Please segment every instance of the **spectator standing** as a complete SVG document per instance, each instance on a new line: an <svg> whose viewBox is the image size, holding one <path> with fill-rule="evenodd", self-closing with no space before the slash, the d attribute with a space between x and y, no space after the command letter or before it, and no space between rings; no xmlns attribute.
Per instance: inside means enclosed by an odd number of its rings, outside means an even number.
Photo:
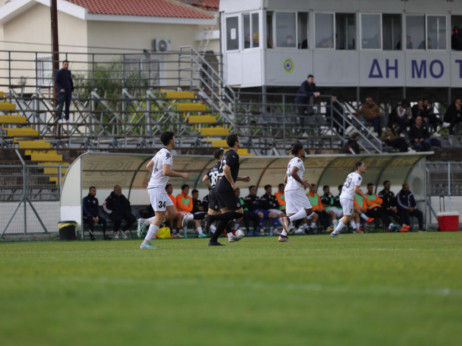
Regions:
<svg viewBox="0 0 462 346"><path fill-rule="evenodd" d="M106 231L107 225L106 220L100 216L99 211L99 204L98 199L94 196L96 196L96 189L93 185L89 188L89 192L87 196L83 198L82 207L83 205L83 215L84 221L88 222L89 231L91 240L95 240L94 232L94 228L95 224L99 224L102 226L103 238L107 240L111 239L106 235Z"/></svg>
<svg viewBox="0 0 462 346"><path fill-rule="evenodd" d="M303 132L304 128L304 116L310 116L314 114L313 106L314 98L319 97L320 93L314 82L314 76L310 74L304 82L300 86L297 92L296 101L297 107L297 111L300 118L300 126Z"/></svg>
<svg viewBox="0 0 462 346"><path fill-rule="evenodd" d="M432 129L432 130L436 136L437 133L437 129L439 125L442 125L442 122L438 117L433 111L433 106L428 99L423 99L423 106L425 110L426 118L424 118L424 120L427 126L427 128Z"/></svg>
<svg viewBox="0 0 462 346"><path fill-rule="evenodd" d="M121 186L115 184L113 192L106 199L104 204L105 210L108 214L113 224L114 239L119 239L119 234L125 239L127 239L126 231L130 229L137 219L132 215L130 202L128 200L122 193ZM122 224L122 220L126 222L122 230L119 230Z"/></svg>
<svg viewBox="0 0 462 346"><path fill-rule="evenodd" d="M402 190L398 193L397 197L398 209L404 221L405 225L410 226L410 217L413 216L417 217L419 226L419 231L423 231L423 213L417 209L417 205L414 197L407 183L402 184Z"/></svg>
<svg viewBox="0 0 462 346"><path fill-rule="evenodd" d="M412 126L409 135L412 144L414 148L418 151L430 151L432 146L432 145L437 146L442 146L439 140L435 138L430 138L430 135L427 129L423 125L423 120L422 116L417 116L415 120L415 125Z"/></svg>
<svg viewBox="0 0 462 346"><path fill-rule="evenodd" d="M444 116L444 122L449 123L449 132L452 136L454 134L455 126L461 122L462 122L462 113L461 98L456 98L453 103L450 104L447 109Z"/></svg>
<svg viewBox="0 0 462 346"><path fill-rule="evenodd" d="M424 119L428 117L428 110L424 105L423 99L418 99L417 103L412 107L412 116L414 120L414 122L417 117L417 116L421 116Z"/></svg>
<svg viewBox="0 0 462 346"><path fill-rule="evenodd" d="M69 120L70 112L70 105L72 98L72 94L74 87L71 73L68 68L69 68L69 61L65 60L64 59L62 68L56 73L55 80L55 86L57 90L58 96L58 106L57 121L62 123L62 113L63 107L65 104L65 118L67 122Z"/></svg>
<svg viewBox="0 0 462 346"><path fill-rule="evenodd" d="M354 115L363 117L365 121L372 124L374 128L374 130L380 138L382 131L381 124L380 120L381 112L377 104L374 102L372 97L368 96L365 103L361 106L359 110L354 113Z"/></svg>
<svg viewBox="0 0 462 346"><path fill-rule="evenodd" d="M395 118L391 118L391 123L397 125L396 130L398 133L403 133L407 132L406 128L412 124L413 115L412 110L409 103L406 99L403 99L400 105L397 106L396 111L396 116Z"/></svg>

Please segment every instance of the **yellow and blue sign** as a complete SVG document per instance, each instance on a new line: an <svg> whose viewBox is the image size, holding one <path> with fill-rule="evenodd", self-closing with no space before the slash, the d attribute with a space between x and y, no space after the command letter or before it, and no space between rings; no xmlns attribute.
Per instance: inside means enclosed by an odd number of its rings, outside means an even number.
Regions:
<svg viewBox="0 0 462 346"><path fill-rule="evenodd" d="M287 73L292 73L294 68L294 63L292 59L288 58L284 60L283 65L284 71Z"/></svg>

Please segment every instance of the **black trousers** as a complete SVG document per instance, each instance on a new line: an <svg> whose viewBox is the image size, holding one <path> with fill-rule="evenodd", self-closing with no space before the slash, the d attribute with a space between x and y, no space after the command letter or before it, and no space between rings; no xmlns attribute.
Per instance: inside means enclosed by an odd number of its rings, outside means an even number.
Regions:
<svg viewBox="0 0 462 346"><path fill-rule="evenodd" d="M125 220L125 226L123 227L123 231L125 231L131 228L134 223L136 222L136 218L129 212L123 214L119 213L117 214L113 212L113 213L109 215L113 223L113 228L114 232L117 232L120 228L123 220Z"/></svg>
<svg viewBox="0 0 462 346"><path fill-rule="evenodd" d="M420 210L416 209L415 209L411 212L407 209L400 208L400 210L402 218L403 219L405 224L409 225L411 224L410 219L411 216L413 216L417 218L418 219L419 229L420 230L424 229L423 228L423 214Z"/></svg>

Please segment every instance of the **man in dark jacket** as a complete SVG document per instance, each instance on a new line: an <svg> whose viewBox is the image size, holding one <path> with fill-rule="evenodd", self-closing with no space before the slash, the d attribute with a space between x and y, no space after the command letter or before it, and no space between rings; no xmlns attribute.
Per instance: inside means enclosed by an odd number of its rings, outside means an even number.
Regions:
<svg viewBox="0 0 462 346"><path fill-rule="evenodd" d="M351 135L345 146L344 151L345 153L350 154L359 154L360 152L360 148L358 142L359 138L359 134L355 132L351 134Z"/></svg>
<svg viewBox="0 0 462 346"><path fill-rule="evenodd" d="M68 69L69 63L66 59L63 63L63 67L56 73L55 80L55 86L57 90L59 101L57 120L60 121L62 120L62 112L63 106L65 103L65 119L69 121L70 105L74 88L71 72Z"/></svg>
<svg viewBox="0 0 462 346"><path fill-rule="evenodd" d="M454 134L454 129L456 125L457 124L461 122L462 122L462 109L461 102L462 104L461 98L456 98L453 103L451 103L448 107L444 116L444 120L445 122L450 124L449 128L449 132L450 134Z"/></svg>
<svg viewBox="0 0 462 346"><path fill-rule="evenodd" d="M402 186L402 190L398 193L397 198L398 209L404 221L405 225L410 225L410 216L414 216L417 217L419 226L419 231L423 231L423 213L419 210L417 208L416 202L414 197L412 193L409 189L409 185L405 182Z"/></svg>
<svg viewBox="0 0 462 346"><path fill-rule="evenodd" d="M422 150L426 151L430 151L432 146L442 146L439 140L435 138L430 138L430 135L427 129L423 124L423 119L420 115L415 118L415 125L412 126L409 133L409 137L414 148L419 151Z"/></svg>
<svg viewBox="0 0 462 346"><path fill-rule="evenodd" d="M300 126L303 130L304 126L304 116L310 115L314 115L313 106L313 99L319 96L320 94L314 82L314 76L310 74L304 82L300 86L297 92L296 101L298 114L300 117Z"/></svg>
<svg viewBox="0 0 462 346"><path fill-rule="evenodd" d="M113 191L110 195L106 200L104 205L104 209L109 215L113 223L114 238L117 239L119 238L119 234L125 239L127 239L126 231L132 227L136 220L134 216L132 215L130 201L122 194L120 185L115 185ZM119 231L123 220L125 220L125 225L122 231Z"/></svg>
<svg viewBox="0 0 462 346"><path fill-rule="evenodd" d="M98 199L94 196L96 196L96 189L93 185L89 188L89 192L87 196L83 198L82 207L83 205L83 218L88 224L90 236L90 240L95 240L94 231L94 226L99 223L102 226L103 238L108 240L110 238L106 236L106 230L107 224L105 219L99 215L99 206Z"/></svg>
<svg viewBox="0 0 462 346"><path fill-rule="evenodd" d="M402 221L400 216L398 212L397 204L395 194L390 190L391 186L391 182L387 179L383 184L383 190L379 192L379 196L383 201L382 206L383 210L389 217L394 219L397 223L403 227ZM402 232L406 231L404 228Z"/></svg>

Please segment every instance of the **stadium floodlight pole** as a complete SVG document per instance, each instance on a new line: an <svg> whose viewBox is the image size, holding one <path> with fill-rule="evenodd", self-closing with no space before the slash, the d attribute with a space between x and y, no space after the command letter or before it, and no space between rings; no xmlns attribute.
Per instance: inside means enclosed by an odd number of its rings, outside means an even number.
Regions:
<svg viewBox="0 0 462 346"><path fill-rule="evenodd" d="M57 4L57 0L50 0L51 22L51 31L52 53L52 71L53 69L52 75L53 81L56 74L59 69L59 52L58 29L58 23ZM58 100L57 98L58 96L55 85L54 92L54 105L56 110L58 104Z"/></svg>

